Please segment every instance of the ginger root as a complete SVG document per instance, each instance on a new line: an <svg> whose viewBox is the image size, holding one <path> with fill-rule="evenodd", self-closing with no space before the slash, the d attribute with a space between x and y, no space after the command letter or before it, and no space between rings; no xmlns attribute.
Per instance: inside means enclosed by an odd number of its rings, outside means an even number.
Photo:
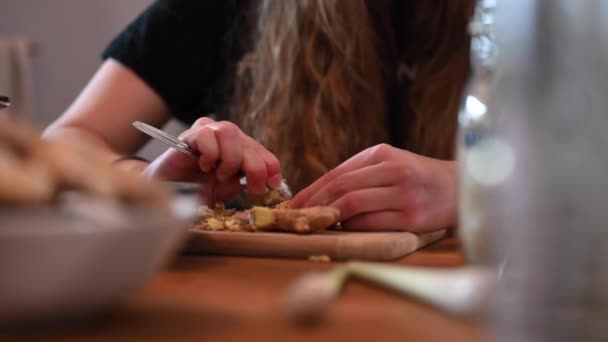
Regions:
<svg viewBox="0 0 608 342"><path fill-rule="evenodd" d="M330 207L314 207L297 209L281 208L255 207L251 209L251 216L252 224L259 230L278 230L299 233L308 233L323 230L338 223L340 217L340 213L338 209Z"/></svg>
<svg viewBox="0 0 608 342"><path fill-rule="evenodd" d="M264 207L258 206L246 211L241 211L227 210L222 203L217 203L213 209L206 206L201 207L200 212L200 221L193 225L194 228L209 231L235 231L233 232L246 231L252 232L259 231L281 231L302 234L320 231L330 227L338 223L340 216L339 210L331 207L314 207L298 209L290 209L287 201L281 203L274 207Z"/></svg>

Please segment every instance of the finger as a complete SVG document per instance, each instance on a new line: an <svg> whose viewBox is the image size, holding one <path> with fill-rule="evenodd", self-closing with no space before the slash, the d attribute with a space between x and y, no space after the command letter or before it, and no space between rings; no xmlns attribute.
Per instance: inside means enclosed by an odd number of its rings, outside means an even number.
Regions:
<svg viewBox="0 0 608 342"><path fill-rule="evenodd" d="M210 127L214 131L218 144L220 156L220 162L216 172L218 178L221 182L225 182L237 174L241 167L243 158L242 145L240 137L240 129L235 125L229 122L223 121L210 124L204 127Z"/></svg>
<svg viewBox="0 0 608 342"><path fill-rule="evenodd" d="M215 123L216 121L208 117L201 117L195 121L191 127L192 128L200 127L205 126L209 124Z"/></svg>
<svg viewBox="0 0 608 342"><path fill-rule="evenodd" d="M205 126L212 123L213 123L217 122L208 117L201 117L194 122L190 128L181 133L178 137L178 139L184 141L185 137L191 133L194 129Z"/></svg>
<svg viewBox="0 0 608 342"><path fill-rule="evenodd" d="M178 138L179 139L185 142L194 150L200 154L202 158L199 158L199 167L205 172L211 172L217 163L219 156L219 152L217 146L217 142L215 142L215 136L211 136L212 132L207 131L209 130L202 131L201 128L216 122L216 121L208 117L201 117L194 122L191 128L182 133Z"/></svg>
<svg viewBox="0 0 608 342"><path fill-rule="evenodd" d="M346 194L328 205L334 207L340 210L340 216L341 220L347 220L355 216L368 212L372 212L386 210L401 210L404 206L404 196L398 194L397 188L393 187L382 187L378 188L368 188L354 191Z"/></svg>
<svg viewBox="0 0 608 342"><path fill-rule="evenodd" d="M409 219L404 212L395 210L384 210L386 211L370 212L361 214L353 217L348 220L340 222L345 229L351 230L364 231L411 231L415 227L408 226Z"/></svg>
<svg viewBox="0 0 608 342"><path fill-rule="evenodd" d="M207 173L211 172L217 163L220 157L220 152L216 136L214 130L208 126L201 126L189 130L184 136L182 140L189 145L193 149L200 154L199 159L199 165L200 169Z"/></svg>
<svg viewBox="0 0 608 342"><path fill-rule="evenodd" d="M343 174L347 172L351 169L350 162L356 162L353 160L348 160L336 168L329 171L329 172L322 176L310 185L295 195L290 201L290 207L295 208L300 208L305 206L315 194L320 192L320 190L335 179L339 177Z"/></svg>
<svg viewBox="0 0 608 342"><path fill-rule="evenodd" d="M214 186L213 192L213 196L214 202L211 203L223 202L227 202L233 199L240 193L241 189L240 180L239 182L239 177L236 176L223 183L216 182Z"/></svg>
<svg viewBox="0 0 608 342"><path fill-rule="evenodd" d="M381 144L365 150L352 157L320 178L308 187L299 193L290 201L290 205L296 208L301 207L310 200L311 197L336 178L344 174L366 166L375 164L387 159L395 148L385 144Z"/></svg>
<svg viewBox="0 0 608 342"><path fill-rule="evenodd" d="M220 183L217 179L214 173L204 174L206 173L199 173L199 177L195 180L202 185L200 195L202 200L202 204L212 207L219 202L227 202L236 197L240 191L240 183L237 176L225 183Z"/></svg>
<svg viewBox="0 0 608 342"><path fill-rule="evenodd" d="M280 163L277 157L271 152L258 142L249 136L242 132L241 133L241 137L245 143L244 142L244 146L251 146L256 149L258 154L262 157L266 164L267 180L267 185L272 188L279 188L283 179L281 172Z"/></svg>
<svg viewBox="0 0 608 342"><path fill-rule="evenodd" d="M328 183L315 194L312 195L308 201L302 204L303 207L326 205L333 202L339 198L350 192L361 189L388 186L403 181L402 177L405 177L402 165L396 163L382 162L346 173L334 179Z"/></svg>
<svg viewBox="0 0 608 342"><path fill-rule="evenodd" d="M264 161L266 166L267 176L267 182L268 186L274 189L279 188L283 179L279 161L277 157L261 145L258 145L258 152L261 157Z"/></svg>
<svg viewBox="0 0 608 342"><path fill-rule="evenodd" d="M262 194L266 192L267 169L266 162L258 152L257 148L250 146L248 147L243 147L243 161L242 168L247 178L248 189L254 194Z"/></svg>
<svg viewBox="0 0 608 342"><path fill-rule="evenodd" d="M178 180L185 181L194 181L200 173L196 160L174 149L170 148L158 157L148 166L144 172L144 175L147 175L164 180L169 180L174 181Z"/></svg>

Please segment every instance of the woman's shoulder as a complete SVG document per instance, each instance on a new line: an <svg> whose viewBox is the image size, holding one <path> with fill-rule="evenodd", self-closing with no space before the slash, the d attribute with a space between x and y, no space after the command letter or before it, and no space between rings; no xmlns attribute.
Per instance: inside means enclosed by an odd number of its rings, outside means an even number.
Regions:
<svg viewBox="0 0 608 342"><path fill-rule="evenodd" d="M139 53L149 57L152 50L170 48L176 51L180 51L194 53L193 49L200 49L219 48L218 44L223 44L223 38L242 22L238 20L247 10L245 5L248 1L242 0L155 0L117 36L109 46L108 50L123 50L129 53ZM103 57L111 57L107 50Z"/></svg>
<svg viewBox="0 0 608 342"><path fill-rule="evenodd" d="M242 11L246 11L243 6L246 0L156 0L137 18L133 21L117 36L112 41L103 52L103 59L111 58L116 60L133 71L163 98L174 113L186 113L198 111L200 107L207 104L200 104L207 98L210 91L223 76L226 69L225 51L230 48L233 30ZM214 108L202 108L207 112Z"/></svg>

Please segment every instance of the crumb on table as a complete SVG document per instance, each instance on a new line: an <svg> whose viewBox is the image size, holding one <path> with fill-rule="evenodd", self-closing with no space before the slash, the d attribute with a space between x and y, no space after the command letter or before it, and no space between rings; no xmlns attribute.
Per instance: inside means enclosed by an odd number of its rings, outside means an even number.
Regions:
<svg viewBox="0 0 608 342"><path fill-rule="evenodd" d="M329 263L331 262L331 258L327 255L313 255L308 258L308 261L312 262L323 263Z"/></svg>

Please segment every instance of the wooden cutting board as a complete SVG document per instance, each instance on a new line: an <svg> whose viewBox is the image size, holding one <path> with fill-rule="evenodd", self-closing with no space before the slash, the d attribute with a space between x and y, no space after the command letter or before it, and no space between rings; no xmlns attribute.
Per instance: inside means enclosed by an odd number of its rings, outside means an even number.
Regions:
<svg viewBox="0 0 608 342"><path fill-rule="evenodd" d="M410 253L444 237L447 231L442 231L421 235L405 232L354 232L332 231L307 235L300 235L285 233L259 232L252 233L244 232L220 232L191 230L190 238L186 247L186 253L221 255L284 258L307 259L312 256L327 255L333 260L351 260L384 261L396 259Z"/></svg>

